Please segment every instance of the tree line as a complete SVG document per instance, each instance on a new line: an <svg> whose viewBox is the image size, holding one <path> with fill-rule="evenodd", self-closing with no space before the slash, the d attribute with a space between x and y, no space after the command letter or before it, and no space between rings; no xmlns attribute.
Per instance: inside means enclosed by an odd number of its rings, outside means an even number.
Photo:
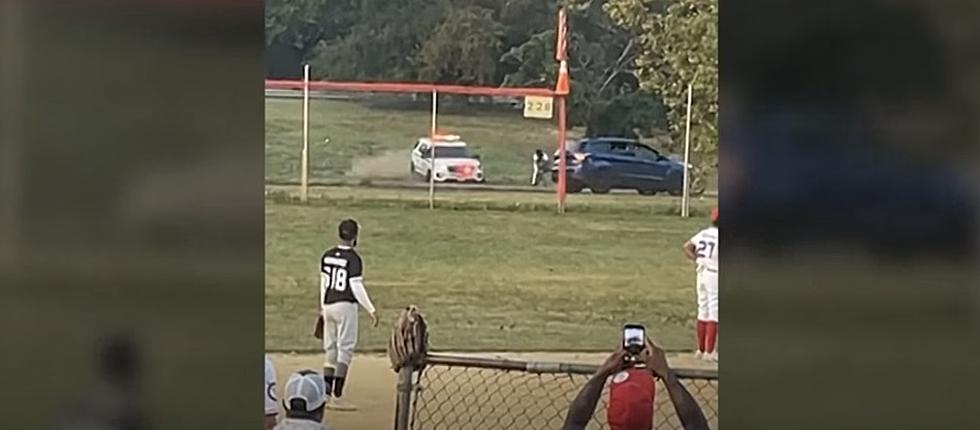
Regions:
<svg viewBox="0 0 980 430"><path fill-rule="evenodd" d="M342 80L421 81L496 86L554 87L558 66L554 59L557 11L562 5L567 8L569 29L569 63L572 91L569 101L569 124L586 128L586 134L646 137L669 131L672 144L666 150L677 152L683 142L688 84L693 82L692 151L700 168L713 168L717 163L717 0L266 0L267 77L274 78L299 78L303 62L311 64L314 78Z"/></svg>

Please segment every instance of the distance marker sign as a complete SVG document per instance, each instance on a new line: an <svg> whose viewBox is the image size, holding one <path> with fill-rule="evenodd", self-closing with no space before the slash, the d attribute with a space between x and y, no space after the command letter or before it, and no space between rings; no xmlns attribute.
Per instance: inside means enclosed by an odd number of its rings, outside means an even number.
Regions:
<svg viewBox="0 0 980 430"><path fill-rule="evenodd" d="M524 100L524 117L528 118L551 119L553 116L553 97L541 96L526 96Z"/></svg>

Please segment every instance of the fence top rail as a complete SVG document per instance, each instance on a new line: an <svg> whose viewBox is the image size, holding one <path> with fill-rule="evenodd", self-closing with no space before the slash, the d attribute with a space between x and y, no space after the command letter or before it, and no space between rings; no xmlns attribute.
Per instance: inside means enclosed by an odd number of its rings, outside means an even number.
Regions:
<svg viewBox="0 0 980 430"><path fill-rule="evenodd" d="M519 97L526 96L543 96L550 97L555 95L553 89L543 88L471 86L428 83L378 82L324 81L309 81L310 90L323 90L373 92L418 93L430 93L434 91L440 93L452 94ZM296 90L302 90L304 86L303 80L265 80L265 89Z"/></svg>
<svg viewBox="0 0 980 430"><path fill-rule="evenodd" d="M502 370L519 371L534 373L564 373L590 375L596 371L599 366L591 364L566 363L556 362L530 361L482 357L461 356L442 354L428 354L425 358L424 365L431 365L454 366ZM688 379L718 380L718 370L702 369L673 368L674 372L679 378Z"/></svg>

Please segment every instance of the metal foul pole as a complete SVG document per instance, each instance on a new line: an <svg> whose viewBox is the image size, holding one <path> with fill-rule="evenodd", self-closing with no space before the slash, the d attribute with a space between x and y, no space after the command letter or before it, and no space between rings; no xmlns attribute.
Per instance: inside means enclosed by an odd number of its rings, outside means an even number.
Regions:
<svg viewBox="0 0 980 430"><path fill-rule="evenodd" d="M428 172L429 172L429 208L434 209L434 175L435 166L434 162L435 158L436 145L434 145L436 133L437 121L437 92L434 88L432 91L432 97L430 139L430 164Z"/></svg>
<svg viewBox="0 0 980 430"><path fill-rule="evenodd" d="M304 68L303 101L303 143L301 157L301 201L305 203L308 199L308 184L309 162L309 83L310 65L306 64Z"/></svg>
<svg viewBox="0 0 980 430"><path fill-rule="evenodd" d="M690 155L690 137L691 121L692 103L693 81L688 85L687 98L687 111L685 137L684 164L683 186L681 216L684 217L689 217L690 193L689 189L690 185L689 161Z"/></svg>

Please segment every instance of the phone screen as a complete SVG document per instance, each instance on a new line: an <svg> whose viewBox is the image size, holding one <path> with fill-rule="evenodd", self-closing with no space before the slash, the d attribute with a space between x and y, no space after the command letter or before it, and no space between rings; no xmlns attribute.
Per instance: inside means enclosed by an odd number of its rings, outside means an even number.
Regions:
<svg viewBox="0 0 980 430"><path fill-rule="evenodd" d="M641 326L625 326L623 335L624 345L625 348L636 347L642 348L645 344L645 329Z"/></svg>

